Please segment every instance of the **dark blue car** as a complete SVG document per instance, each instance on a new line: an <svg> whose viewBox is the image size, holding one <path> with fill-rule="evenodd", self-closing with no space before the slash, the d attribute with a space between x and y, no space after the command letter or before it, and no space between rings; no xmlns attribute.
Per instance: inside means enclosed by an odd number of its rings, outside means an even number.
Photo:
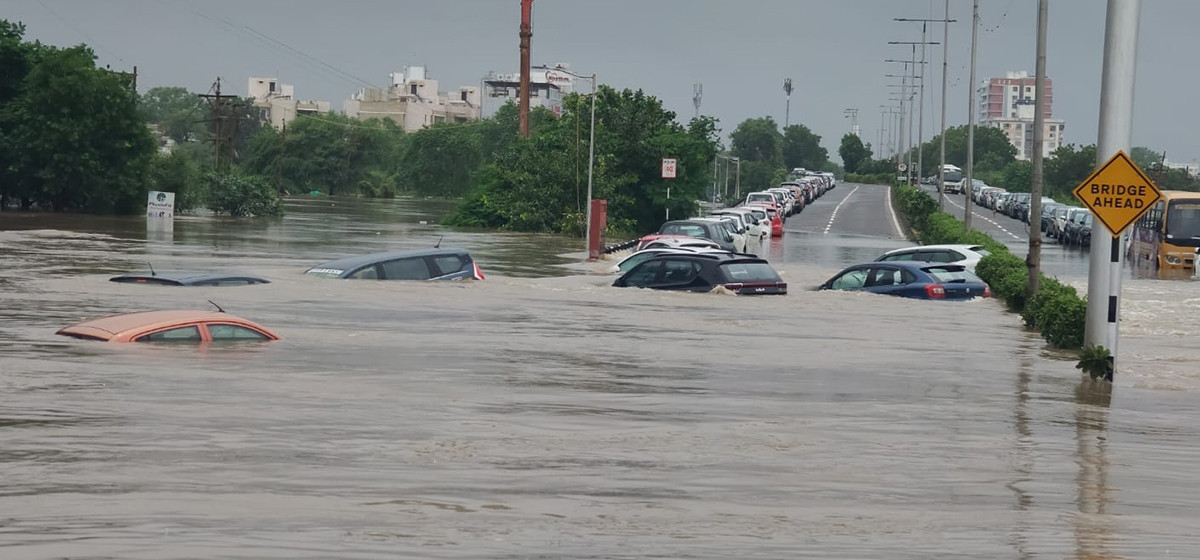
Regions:
<svg viewBox="0 0 1200 560"><path fill-rule="evenodd" d="M965 300L977 297L992 297L988 285L961 265L908 261L891 262L872 262L848 267L820 286L818 290L842 290L853 291L862 290L875 293L922 299L938 299Z"/></svg>

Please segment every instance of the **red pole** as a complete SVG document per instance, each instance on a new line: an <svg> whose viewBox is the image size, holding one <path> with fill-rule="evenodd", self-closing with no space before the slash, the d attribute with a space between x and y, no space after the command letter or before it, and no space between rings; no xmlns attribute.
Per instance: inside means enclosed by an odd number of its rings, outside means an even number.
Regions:
<svg viewBox="0 0 1200 560"><path fill-rule="evenodd" d="M530 42L532 34L531 20L532 4L533 0L521 0L521 22L519 34L520 40L520 75L518 108L519 112L519 131L521 137L526 138L530 136L529 116L530 112Z"/></svg>

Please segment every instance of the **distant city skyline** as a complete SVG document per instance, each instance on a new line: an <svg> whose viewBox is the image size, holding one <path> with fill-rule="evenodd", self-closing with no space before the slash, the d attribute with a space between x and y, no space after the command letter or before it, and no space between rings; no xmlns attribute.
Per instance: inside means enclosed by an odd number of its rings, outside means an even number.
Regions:
<svg viewBox="0 0 1200 560"><path fill-rule="evenodd" d="M794 79L790 121L812 127L834 159L841 136L852 128L844 110L855 108L863 142L877 144L881 104L888 104L888 74L902 73L902 65L883 63L884 58L909 58L912 49L886 42L921 40L921 23L894 22L893 18L941 18L942 2L930 0L854 0L845 2L762 0L750 3L713 0L606 1L538 0L534 6L533 63L570 63L574 72L598 74L602 83L619 88L640 88L659 98L685 122L694 114L693 85L703 82L701 113L718 118L725 137L744 119L771 115L782 127L785 110L784 78ZM231 92L242 95L249 76L273 77L293 85L298 99L328 101L336 111L361 87L386 86L389 74L410 66L425 66L446 91L478 84L488 72L517 72L518 1L454 0L431 3L352 0L336 3L271 0L255 1L128 0L120 2L64 0L8 0L3 18L27 24L26 38L64 47L85 42L95 50L100 65L127 71L138 65L140 91L159 86L181 86L201 93L220 75ZM1200 77L1178 70L1179 53L1200 51L1200 38L1190 27L1200 19L1200 3L1188 0L1143 2L1133 143L1166 152L1170 161L1187 162L1200 158L1186 110ZM1096 143L1105 4L1092 0L1059 0L1051 5L1047 73L1054 78L1054 117L1066 120L1065 143L1083 145ZM1034 69L1035 3L981 1L978 80ZM966 124L970 1L952 1L950 42L948 126ZM924 128L926 140L938 132L941 46L929 50ZM941 42L941 24L933 24L927 39Z"/></svg>

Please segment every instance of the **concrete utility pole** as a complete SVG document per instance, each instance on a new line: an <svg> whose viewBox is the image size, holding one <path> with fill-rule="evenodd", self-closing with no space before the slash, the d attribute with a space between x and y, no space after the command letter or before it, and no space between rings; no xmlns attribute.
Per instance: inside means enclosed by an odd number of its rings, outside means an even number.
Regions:
<svg viewBox="0 0 1200 560"><path fill-rule="evenodd" d="M1119 150L1129 151L1131 143L1134 89L1141 0L1108 0L1100 103L1099 130L1097 149L1097 167ZM1091 261L1089 271L1084 346L1106 346L1114 360L1114 373L1118 347L1119 294L1121 287L1122 253L1119 237L1104 235L1102 229L1094 226L1090 249ZM1107 380L1112 381L1111 373Z"/></svg>
<svg viewBox="0 0 1200 560"><path fill-rule="evenodd" d="M945 207L944 178L944 169L946 164L945 151L947 78L948 58L948 24L954 20L949 20L949 6L950 0L945 0L943 44L942 87L941 96L940 149L938 179L939 203L939 210L943 212Z"/></svg>
<svg viewBox="0 0 1200 560"><path fill-rule="evenodd" d="M530 59L530 46L532 34L531 21L532 4L533 0L521 0L521 22L519 30L520 66L519 93L518 105L519 115L519 133L522 138L530 138L530 127L529 123L530 111L530 96L531 92L530 81L531 64Z"/></svg>
<svg viewBox="0 0 1200 560"><path fill-rule="evenodd" d="M969 108L967 154L966 169L963 192L964 196L964 229L969 232L971 228L971 218L972 212L970 196L973 188L974 138L976 100L975 93L977 35L979 20L978 8L980 0L974 0L973 5L972 30L972 39L970 53L970 67L968 88L969 92Z"/></svg>
<svg viewBox="0 0 1200 560"><path fill-rule="evenodd" d="M1043 191L1044 137L1044 112L1046 68L1046 50L1048 19L1048 0L1039 0L1038 5L1037 34L1037 50L1035 66L1035 106L1031 188L1029 250L1026 261L1029 275L1026 288L1026 298L1032 297L1040 287L1040 256L1042 238L1040 226L1041 222L1041 200ZM1033 227L1036 219L1038 226Z"/></svg>

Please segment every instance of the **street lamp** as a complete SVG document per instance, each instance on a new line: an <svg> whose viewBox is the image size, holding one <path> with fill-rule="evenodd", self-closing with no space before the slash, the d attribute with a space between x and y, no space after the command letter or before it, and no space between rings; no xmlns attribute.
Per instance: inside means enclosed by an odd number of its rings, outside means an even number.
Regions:
<svg viewBox="0 0 1200 560"><path fill-rule="evenodd" d="M559 65L553 70L578 78L591 80L591 106L589 142L589 164L588 171L586 221L585 226L585 249L590 259L590 247L586 247L586 243L590 243L591 233L591 220L594 170L595 114L595 106L597 94L597 76L594 72L591 76L577 74L567 70Z"/></svg>

